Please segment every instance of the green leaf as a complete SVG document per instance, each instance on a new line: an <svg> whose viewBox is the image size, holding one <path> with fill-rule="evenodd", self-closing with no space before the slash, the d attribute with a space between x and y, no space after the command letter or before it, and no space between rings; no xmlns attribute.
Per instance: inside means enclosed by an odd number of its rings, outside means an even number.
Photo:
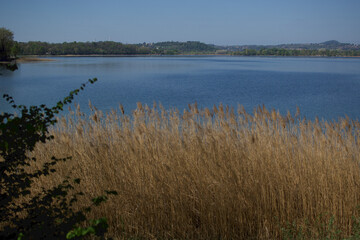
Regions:
<svg viewBox="0 0 360 240"><path fill-rule="evenodd" d="M18 240L23 240L21 239L25 236L24 235L23 233L19 233L19 235L17 239Z"/></svg>
<svg viewBox="0 0 360 240"><path fill-rule="evenodd" d="M91 226L86 228L78 227L76 228L67 233L66 238L67 239L72 239L76 237L80 237L85 236L89 234L96 234L95 228Z"/></svg>
<svg viewBox="0 0 360 240"><path fill-rule="evenodd" d="M104 202L108 199L107 196L103 195L104 196L100 196L92 199L92 201L96 206L100 205L100 203Z"/></svg>

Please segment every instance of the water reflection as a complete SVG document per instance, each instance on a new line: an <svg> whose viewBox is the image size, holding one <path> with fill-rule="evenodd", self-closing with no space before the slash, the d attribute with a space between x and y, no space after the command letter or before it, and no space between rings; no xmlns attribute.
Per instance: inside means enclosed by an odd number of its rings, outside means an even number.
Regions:
<svg viewBox="0 0 360 240"><path fill-rule="evenodd" d="M1 63L0 66L0 75L5 75L7 71L14 72L16 70L18 70L18 64L17 66L16 62L12 62L14 63Z"/></svg>

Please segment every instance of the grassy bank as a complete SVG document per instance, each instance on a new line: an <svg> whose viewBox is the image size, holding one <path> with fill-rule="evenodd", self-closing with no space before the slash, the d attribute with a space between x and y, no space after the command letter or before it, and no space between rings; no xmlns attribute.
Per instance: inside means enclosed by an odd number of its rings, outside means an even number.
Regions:
<svg viewBox="0 0 360 240"><path fill-rule="evenodd" d="M123 114L122 108L104 116L100 111L94 110L92 116L86 116L78 110L61 119L53 132L55 140L39 146L33 154L44 161L54 155L58 157L73 156L73 160L58 166L58 170L50 179L40 179L36 184L38 188L50 186L69 174L82 179L81 187L87 196L97 196L105 189L112 188L120 194L100 207L94 215L107 217L110 223L109 233L117 239L136 237L147 239L270 239L304 237L318 239L330 236L345 238L355 234L359 229L353 218L359 217L358 209L360 201L360 123L345 118L336 122L307 121L296 116L282 116L276 112L260 108L250 115L240 107L235 111L222 106L201 110L194 106L185 112L169 111L155 107L151 108L138 105L138 109L130 115Z"/></svg>

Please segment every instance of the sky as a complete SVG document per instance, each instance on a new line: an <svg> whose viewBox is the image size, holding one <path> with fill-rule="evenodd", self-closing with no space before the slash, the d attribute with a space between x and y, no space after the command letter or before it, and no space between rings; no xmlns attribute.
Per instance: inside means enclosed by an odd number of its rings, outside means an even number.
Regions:
<svg viewBox="0 0 360 240"><path fill-rule="evenodd" d="M360 44L360 0L180 0L56 0L0 0L0 26L14 31L14 40L23 42L32 41L61 42L112 41L127 43L135 43L169 41L199 41L211 44L222 45L270 45L288 43L317 43L329 40L337 40L341 42Z"/></svg>

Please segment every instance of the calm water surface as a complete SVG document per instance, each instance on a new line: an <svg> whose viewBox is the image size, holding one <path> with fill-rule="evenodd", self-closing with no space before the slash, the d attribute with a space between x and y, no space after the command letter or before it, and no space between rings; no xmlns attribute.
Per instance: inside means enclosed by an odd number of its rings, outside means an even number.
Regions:
<svg viewBox="0 0 360 240"><path fill-rule="evenodd" d="M88 105L89 100L99 109L106 111L118 108L120 102L125 108L125 112L129 113L136 108L136 103L140 102L152 106L153 102L161 103L165 108L177 108L182 110L192 103L197 102L199 107L211 107L220 103L236 107L240 104L244 106L247 111L252 111L256 106L264 104L269 109L274 108L285 114L289 109L292 114L298 105L302 115L312 119L316 116L329 120L338 118L346 115L354 119L360 119L360 58L338 58L232 57L228 56L222 57L180 57L55 57L53 62L44 62L24 63L19 65L19 70L12 72L1 72L0 79L0 92L1 96L5 93L12 95L18 104L37 105L44 103L50 106L67 95L69 91L79 87L87 79L97 77L99 82L86 88L76 99L83 111L89 112ZM0 102L0 113L12 110L1 97Z"/></svg>

